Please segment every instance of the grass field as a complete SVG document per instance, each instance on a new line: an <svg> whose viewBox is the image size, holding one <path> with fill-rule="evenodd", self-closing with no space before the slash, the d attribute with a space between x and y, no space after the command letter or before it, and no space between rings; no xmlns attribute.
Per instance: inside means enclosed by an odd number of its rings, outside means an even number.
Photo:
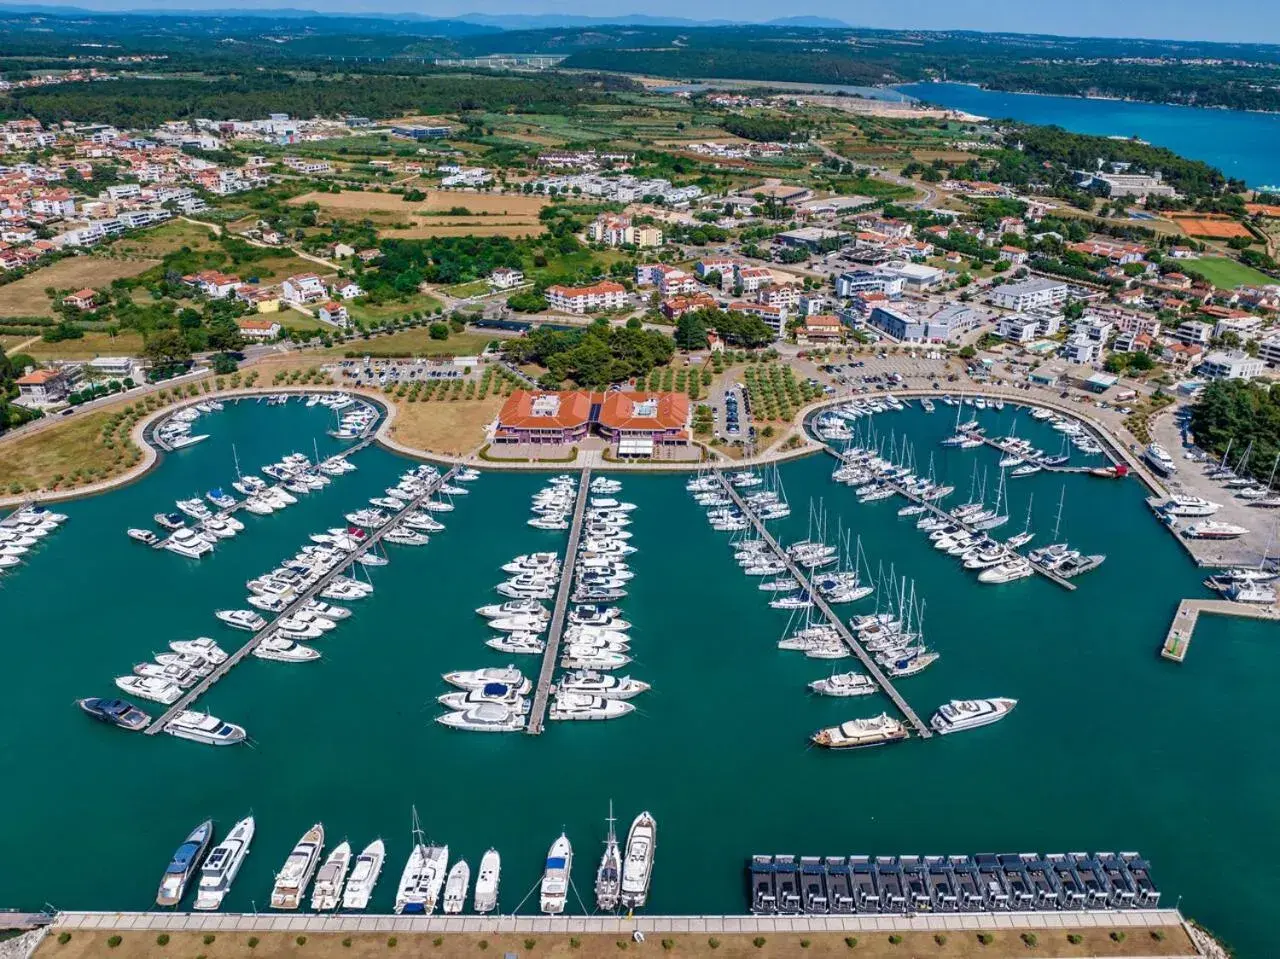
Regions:
<svg viewBox="0 0 1280 959"><path fill-rule="evenodd" d="M379 231L379 237L403 239L421 239L433 237L462 236L504 236L515 237L540 235L545 229L544 225L535 219L516 221L505 219L499 223L487 218L441 220L424 218L415 220L419 224L413 227L384 229Z"/></svg>
<svg viewBox="0 0 1280 959"><path fill-rule="evenodd" d="M451 334L447 340L431 339L426 328L417 328L370 338L366 340L360 339L321 351L319 355L330 357L343 357L348 351L361 355L365 350L372 354L410 356L469 356L481 353L493 337L476 333Z"/></svg>
<svg viewBox="0 0 1280 959"><path fill-rule="evenodd" d="M118 240L111 248L113 253L131 256L160 257L178 250L185 246L195 250L212 247L216 238L211 228L180 220L172 220L162 225Z"/></svg>
<svg viewBox="0 0 1280 959"><path fill-rule="evenodd" d="M334 217L358 216L369 219L378 227L382 236L409 239L438 236L489 235L520 236L541 234L544 229L537 212L548 202L543 198L510 193L480 193L428 190L425 201L409 203L399 195L350 191L339 193L309 193L289 200L293 205L313 201L325 212ZM452 216L440 214L455 208L464 208L472 215Z"/></svg>
<svg viewBox="0 0 1280 959"><path fill-rule="evenodd" d="M54 316L49 298L44 292L47 287L58 289L100 288L106 286L114 279L134 276L156 265L159 261L151 259L123 260L91 255L66 258L36 271L14 282L0 287L0 317Z"/></svg>
<svg viewBox="0 0 1280 959"><path fill-rule="evenodd" d="M87 331L82 338L55 342L36 341L23 351L38 359L52 360L89 359L100 356L140 356L143 346L143 337L134 331L123 331L114 338L103 332Z"/></svg>
<svg viewBox="0 0 1280 959"><path fill-rule="evenodd" d="M1147 929L1129 929L1121 942L1112 941L1104 930L1081 930L1082 942L1069 944L1066 930L1036 929L1036 948L1028 947L1015 931L994 932L990 945L980 944L974 933L950 933L939 944L931 933L903 933L898 943L890 943L888 933L874 932L858 935L853 948L842 933L778 933L757 939L746 934L714 937L698 934L652 934L643 945L624 935L562 933L542 936L406 933L391 937L378 933L297 935L286 933L260 933L249 947L249 934L223 932L207 943L199 933L172 933L159 946L156 933L122 932L114 950L107 947L108 932L75 932L66 944L58 944L56 935L49 935L35 955L39 959L96 959L107 954L123 959L175 959L203 955L210 959L274 959L280 957L319 959L380 959L400 953L444 959L477 959L486 955L546 959L606 959L626 952L651 957L738 959L777 959L782 956L855 957L862 959L915 959L926 956L942 959L1003 959L1029 955L1047 959L1096 956L1187 956L1195 953L1180 926L1160 930L1164 938L1158 942Z"/></svg>
<svg viewBox="0 0 1280 959"><path fill-rule="evenodd" d="M1259 271L1231 259L1223 257L1212 257L1188 261L1184 270L1189 274L1199 274L1216 287L1223 289L1231 289L1243 285L1257 286L1275 283L1275 279Z"/></svg>
<svg viewBox="0 0 1280 959"><path fill-rule="evenodd" d="M397 400L397 415L391 430L392 437L398 442L418 450L455 455L467 453L481 445L485 438L485 428L495 417L503 402L502 396L491 393L484 399L434 400L412 403Z"/></svg>
<svg viewBox="0 0 1280 959"><path fill-rule="evenodd" d="M100 479L121 469L123 465L116 460L120 450L109 450L103 445L101 432L111 412L103 410L87 414L78 414L54 426L4 444L0 458L0 491L7 492L12 484L19 483L26 489L47 488L58 475L69 477L77 470L100 469L104 474L95 478Z"/></svg>
<svg viewBox="0 0 1280 959"><path fill-rule="evenodd" d="M472 281L442 288L443 292L456 298L467 298L481 295L490 291L490 284L484 280Z"/></svg>
<svg viewBox="0 0 1280 959"><path fill-rule="evenodd" d="M397 301L378 304L367 303L360 298L347 302L348 312L352 319L366 322L406 316L417 312L430 313L441 306L440 301L425 294L418 294L404 301Z"/></svg>

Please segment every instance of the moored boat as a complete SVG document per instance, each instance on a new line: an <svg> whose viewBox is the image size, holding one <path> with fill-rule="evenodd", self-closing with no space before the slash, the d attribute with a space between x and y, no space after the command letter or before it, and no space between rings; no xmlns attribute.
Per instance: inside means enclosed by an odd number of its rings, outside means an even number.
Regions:
<svg viewBox="0 0 1280 959"><path fill-rule="evenodd" d="M199 868L209 848L213 835L213 820L206 820L193 830L175 852L163 876L157 893L156 902L157 906L174 906L179 905L185 894L190 879Z"/></svg>
<svg viewBox="0 0 1280 959"><path fill-rule="evenodd" d="M300 906L320 860L325 837L323 824L316 823L296 843L276 879L270 898L270 907L274 909L295 909Z"/></svg>

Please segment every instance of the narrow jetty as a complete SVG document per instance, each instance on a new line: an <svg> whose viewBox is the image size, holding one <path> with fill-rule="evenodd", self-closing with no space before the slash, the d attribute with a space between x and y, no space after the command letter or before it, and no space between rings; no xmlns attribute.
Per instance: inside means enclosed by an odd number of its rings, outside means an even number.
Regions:
<svg viewBox="0 0 1280 959"><path fill-rule="evenodd" d="M1095 467L1084 466L1052 465L1045 463L1041 460L1032 458L1025 461L1039 467L1046 472L1069 474L1081 474L1090 473ZM1006 455L1010 452L1000 441L984 436L979 437L983 444L1001 453ZM1109 447L1100 443L1103 450L1103 455L1107 460L1109 465L1114 466L1118 461L1112 454Z"/></svg>
<svg viewBox="0 0 1280 959"><path fill-rule="evenodd" d="M804 570L795 563L721 471L714 473L724 489L744 515L754 526L762 538L799 584L861 662L876 683L921 738L931 738L932 732L897 690L872 657L861 645L840 617L812 586Z"/></svg>
<svg viewBox="0 0 1280 959"><path fill-rule="evenodd" d="M456 465L448 471L430 482L424 491L408 503L385 524L370 533L364 542L347 556L346 560L320 578L265 627L252 635L250 639L213 670L209 675L193 686L162 715L145 730L147 735L154 735L160 732L181 712L188 709L206 692L233 668L249 656L258 645L278 627L280 621L292 615L323 591L332 581L347 570L357 559L374 546L409 513L415 510L458 472L461 467Z"/></svg>
<svg viewBox="0 0 1280 959"><path fill-rule="evenodd" d="M1201 613L1273 621L1277 621L1276 608L1272 606L1238 603L1226 600L1198 599L1183 599L1178 606L1160 651L1161 657L1179 663L1184 661Z"/></svg>
<svg viewBox="0 0 1280 959"><path fill-rule="evenodd" d="M526 732L537 736L543 731L548 700L564 628L586 508L590 494L590 467L580 474L576 501L567 546L544 654Z"/></svg>
<svg viewBox="0 0 1280 959"><path fill-rule="evenodd" d="M881 481L904 498L916 505L924 507L937 517L962 528L972 534L980 534L985 532L957 518L935 503L910 492L906 488L891 480ZM1036 572L1062 588L1073 591L1077 588L1074 583L1040 564L1033 561L1019 550L1010 549L1011 552L1025 559ZM823 443L823 448L840 462L845 462L841 454L827 443Z"/></svg>

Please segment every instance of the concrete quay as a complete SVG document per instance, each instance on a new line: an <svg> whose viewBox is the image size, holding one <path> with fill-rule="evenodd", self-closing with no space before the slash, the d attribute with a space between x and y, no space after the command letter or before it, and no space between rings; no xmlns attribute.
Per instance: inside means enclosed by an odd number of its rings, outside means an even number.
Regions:
<svg viewBox="0 0 1280 959"><path fill-rule="evenodd" d="M1238 603L1225 600L1203 599L1183 599L1179 604L1160 650L1160 657L1179 663L1184 661L1201 614L1239 617L1276 622L1280 621L1275 606Z"/></svg>

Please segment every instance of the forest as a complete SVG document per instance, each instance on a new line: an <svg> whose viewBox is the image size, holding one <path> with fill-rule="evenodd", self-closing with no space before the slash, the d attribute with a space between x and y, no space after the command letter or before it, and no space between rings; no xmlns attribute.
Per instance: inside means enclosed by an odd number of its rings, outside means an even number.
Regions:
<svg viewBox="0 0 1280 959"><path fill-rule="evenodd" d="M49 125L67 120L135 127L155 126L167 120L257 118L278 112L304 117L352 114L375 118L395 117L409 113L457 113L471 110L570 113L579 105L604 100L606 89L629 85L626 80L552 74L523 78L496 75L470 76L449 73L427 76L334 76L305 80L277 71L247 76L228 76L213 80L177 79L132 79L16 89L0 96L0 119L34 117Z"/></svg>
<svg viewBox="0 0 1280 959"><path fill-rule="evenodd" d="M1229 443L1233 452L1231 465L1238 470L1236 457L1251 449L1246 472L1264 481L1268 479L1280 447L1280 387L1263 385L1241 380L1218 380L1209 384L1192 410L1191 430L1197 445L1215 457L1223 456Z"/></svg>

